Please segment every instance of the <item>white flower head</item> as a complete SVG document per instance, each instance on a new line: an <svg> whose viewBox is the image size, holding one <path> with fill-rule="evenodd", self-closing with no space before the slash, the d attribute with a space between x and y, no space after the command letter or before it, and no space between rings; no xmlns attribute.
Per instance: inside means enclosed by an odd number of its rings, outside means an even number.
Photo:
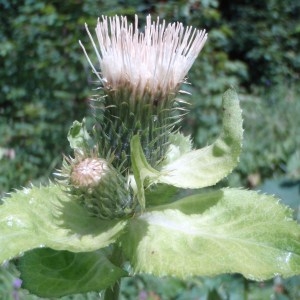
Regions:
<svg viewBox="0 0 300 300"><path fill-rule="evenodd" d="M207 40L207 35L205 30L198 30L191 27L185 27L180 23L171 23L166 25L165 21L160 22L158 17L156 22L151 20L150 14L146 21L146 25L143 32L138 29L138 18L136 15L134 24L127 22L127 18L122 16L107 17L103 16L101 21L99 19L95 30L97 36L98 44L97 46L86 25L86 29L93 45L98 59L100 72L97 71L86 52L84 46L80 43L89 62L94 72L100 81L104 89L111 90L117 90L124 87L129 88L133 94L140 97L146 93L162 94L166 95L177 91L180 85L184 80L187 73Z"/></svg>

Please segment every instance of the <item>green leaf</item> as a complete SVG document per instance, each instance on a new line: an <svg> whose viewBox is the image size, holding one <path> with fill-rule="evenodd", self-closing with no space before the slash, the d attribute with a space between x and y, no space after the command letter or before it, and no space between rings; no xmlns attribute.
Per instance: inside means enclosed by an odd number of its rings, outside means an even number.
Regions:
<svg viewBox="0 0 300 300"><path fill-rule="evenodd" d="M126 221L102 220L89 216L88 212L82 207L70 198L57 185L51 184L49 186L37 188L38 187L27 188L11 194L11 197L4 199L4 203L0 207L0 245L6 245L0 248L0 263L4 261L12 258L28 250L39 247L48 247L58 250L65 250L77 252L93 251L107 246L112 243L114 243L126 224Z"/></svg>
<svg viewBox="0 0 300 300"><path fill-rule="evenodd" d="M133 190L136 190L138 200L141 207L143 210L145 207L145 199L144 182L146 178L158 178L160 173L154 169L148 164L141 145L140 140L138 134L132 137L130 144L131 150L132 169L134 176L134 180L132 177L131 180L132 180L131 185L133 186Z"/></svg>
<svg viewBox="0 0 300 300"><path fill-rule="evenodd" d="M218 139L211 145L198 150L191 151L186 153L176 160L161 169L161 175L159 178L159 182L170 184L183 188L200 188L210 186L215 184L230 173L238 163L239 157L241 151L242 135L242 120L241 111L237 94L234 90L230 89L223 94L223 126L222 131Z"/></svg>
<svg viewBox="0 0 300 300"><path fill-rule="evenodd" d="M174 201L177 193L178 193L178 188L168 185L159 184L154 187L150 187L149 189L145 190L145 195L147 207L152 206L161 205L165 203L169 203Z"/></svg>
<svg viewBox="0 0 300 300"><path fill-rule="evenodd" d="M82 122L74 121L72 125L69 130L67 138L69 142L71 148L75 150L81 150L85 151L91 149L93 143L92 139L87 131L85 117Z"/></svg>
<svg viewBox="0 0 300 300"><path fill-rule="evenodd" d="M255 192L236 189L224 189L219 191L190 196L171 204L158 207L147 212L130 222L126 235L122 236L123 249L134 267L135 272L145 272L157 275L170 275L184 278L188 276L213 276L223 273L240 273L249 279L263 280L279 274L285 276L292 276L300 273L300 227L292 218L291 210L279 204L277 200L271 196L262 195Z"/></svg>
<svg viewBox="0 0 300 300"><path fill-rule="evenodd" d="M61 296L94 291L100 291L109 287L122 277L126 276L126 272L112 264L107 257L105 251L101 250L93 252L74 253L67 251L57 251L47 248L42 249L36 249L25 253L19 260L18 267L21 272L22 287L28 290L32 293L41 297L61 297Z"/></svg>
<svg viewBox="0 0 300 300"><path fill-rule="evenodd" d="M160 172L153 169L147 162L144 155L137 136L133 137L131 147L131 151L132 163L134 167L134 174L139 190L140 197L143 197L143 183L147 177L150 185L152 183L163 183L182 188L200 188L210 186L215 184L230 173L237 164L241 150L242 136L242 120L241 111L237 94L234 90L230 89L223 94L223 126L222 131L219 137L213 144L198 150L194 150L186 152L176 159L161 168Z"/></svg>
<svg viewBox="0 0 300 300"><path fill-rule="evenodd" d="M162 162L162 166L168 165L177 159L184 154L190 152L192 149L192 142L190 136L184 136L181 132L178 132L170 134L169 139L169 144L166 156Z"/></svg>

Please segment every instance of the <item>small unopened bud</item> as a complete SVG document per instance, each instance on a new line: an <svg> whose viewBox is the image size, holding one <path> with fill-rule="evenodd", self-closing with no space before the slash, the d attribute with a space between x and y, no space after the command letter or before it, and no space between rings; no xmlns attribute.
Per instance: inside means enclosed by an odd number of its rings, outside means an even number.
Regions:
<svg viewBox="0 0 300 300"><path fill-rule="evenodd" d="M72 170L70 176L70 183L76 187L93 187L98 185L103 177L109 169L106 161L102 159L98 158L87 158L75 165Z"/></svg>
<svg viewBox="0 0 300 300"><path fill-rule="evenodd" d="M98 157L81 157L79 156L74 159L66 159L62 169L59 175L62 177L61 183L65 185L69 194L88 210L91 215L104 219L112 219L125 217L134 213L136 203L129 186L125 177L120 174L108 161Z"/></svg>

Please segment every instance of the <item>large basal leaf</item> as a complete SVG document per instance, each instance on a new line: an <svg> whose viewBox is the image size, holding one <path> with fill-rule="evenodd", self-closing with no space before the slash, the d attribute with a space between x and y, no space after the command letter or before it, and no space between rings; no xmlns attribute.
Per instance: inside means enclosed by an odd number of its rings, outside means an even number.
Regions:
<svg viewBox="0 0 300 300"><path fill-rule="evenodd" d="M159 172L153 169L147 162L143 153L138 136L133 137L131 143L131 155L134 173L139 191L139 196L144 197L142 188L144 180L148 178L149 183L163 183L182 188L200 188L210 186L215 184L230 173L237 164L241 150L243 128L242 130L242 120L241 111L237 94L234 90L230 89L223 94L223 124L222 131L218 139L212 144L206 147L196 150L185 152L176 159L172 161L168 164L163 166Z"/></svg>
<svg viewBox="0 0 300 300"><path fill-rule="evenodd" d="M122 230L126 223L125 221L104 221L89 216L86 210L68 197L58 186L51 184L49 186L37 188L38 187L27 188L11 194L11 197L4 199L4 204L0 206L0 263L16 256L25 251L38 247L49 247L58 250L66 250L76 252L93 251L105 247L114 242Z"/></svg>
<svg viewBox="0 0 300 300"><path fill-rule="evenodd" d="M291 211L278 203L276 199L271 196L261 195L255 192L236 189L224 189L220 191L191 196L174 203L154 208L135 219L131 221L126 235L122 237L124 249L136 272L145 272L157 275L169 275L183 277L195 275L213 276L222 273L240 273L249 279L263 280L278 274L285 276L300 274L300 227L292 218Z"/></svg>
<svg viewBox="0 0 300 300"><path fill-rule="evenodd" d="M84 293L92 291L100 291L109 287L115 283L119 279L127 274L125 271L112 264L106 256L106 251L100 250L93 252L76 253L65 251L57 251L47 248L31 250L23 255L19 260L18 266L21 272L22 288L28 289L32 293L41 297L59 297L79 293Z"/></svg>

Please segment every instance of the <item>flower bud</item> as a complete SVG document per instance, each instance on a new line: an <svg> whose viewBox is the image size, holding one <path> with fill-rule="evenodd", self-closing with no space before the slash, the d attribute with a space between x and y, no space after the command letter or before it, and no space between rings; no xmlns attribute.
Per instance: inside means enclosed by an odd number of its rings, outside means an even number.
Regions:
<svg viewBox="0 0 300 300"><path fill-rule="evenodd" d="M60 180L65 186L68 193L87 209L90 214L102 219L112 219L121 218L133 214L135 207L135 202L126 180L109 162L101 158L95 157L82 157L78 155L73 159L65 159L60 176L65 180Z"/></svg>
<svg viewBox="0 0 300 300"><path fill-rule="evenodd" d="M98 158L86 158L81 161L74 166L70 175L70 180L71 184L75 187L82 188L92 188L96 186L100 183L101 179L106 176L109 169L107 162L105 160Z"/></svg>

